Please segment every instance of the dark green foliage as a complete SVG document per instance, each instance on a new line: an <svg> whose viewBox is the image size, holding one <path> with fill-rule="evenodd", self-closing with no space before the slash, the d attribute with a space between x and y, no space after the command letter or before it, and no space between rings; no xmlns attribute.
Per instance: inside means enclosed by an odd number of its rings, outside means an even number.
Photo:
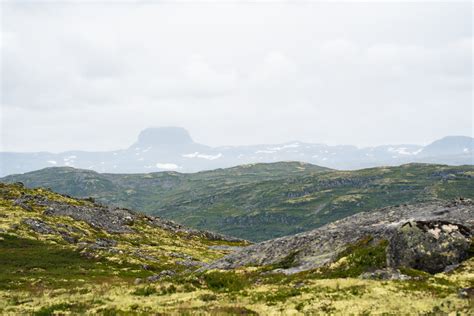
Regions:
<svg viewBox="0 0 474 316"><path fill-rule="evenodd" d="M201 295L200 294L199 299L206 302L211 301L213 301L217 299L217 296L214 294L210 294L206 293Z"/></svg>
<svg viewBox="0 0 474 316"><path fill-rule="evenodd" d="M291 289L287 289L283 288L275 293L272 293L265 296L266 302L269 303L283 302L292 297L300 295L302 293L301 290L292 288Z"/></svg>
<svg viewBox="0 0 474 316"><path fill-rule="evenodd" d="M411 268L405 267L400 267L397 269L399 269L401 273L416 279L425 279L430 277L431 276L429 273L419 270Z"/></svg>
<svg viewBox="0 0 474 316"><path fill-rule="evenodd" d="M201 277L205 283L210 290L221 292L234 292L242 290L249 285L249 280L245 275L241 275L232 271L226 272L212 271L205 274Z"/></svg>
<svg viewBox="0 0 474 316"><path fill-rule="evenodd" d="M86 311L87 310L87 306L79 304L59 303L61 304L55 304L50 306L46 306L33 313L34 316L48 316L57 315L59 310L60 311L62 312L66 311L76 313L82 313Z"/></svg>
<svg viewBox="0 0 474 316"><path fill-rule="evenodd" d="M163 295L172 294L177 292L177 288L172 284L168 286L164 286L160 288L160 294Z"/></svg>
<svg viewBox="0 0 474 316"><path fill-rule="evenodd" d="M277 264L273 265L273 269L281 268L282 269L288 269L294 266L295 264L295 260L298 253L299 252L292 252L281 261Z"/></svg>
<svg viewBox="0 0 474 316"><path fill-rule="evenodd" d="M157 293L157 291L155 287L149 286L145 286L147 287L141 287L136 289L133 293L134 295L141 296L149 296Z"/></svg>
<svg viewBox="0 0 474 316"><path fill-rule="evenodd" d="M185 309L183 308L179 310L179 315L187 316L196 315L209 315L213 316L230 315L237 315L241 316L246 315L259 315L256 312L245 307L239 306L225 306L223 307L217 307L209 308L205 307L193 308Z"/></svg>

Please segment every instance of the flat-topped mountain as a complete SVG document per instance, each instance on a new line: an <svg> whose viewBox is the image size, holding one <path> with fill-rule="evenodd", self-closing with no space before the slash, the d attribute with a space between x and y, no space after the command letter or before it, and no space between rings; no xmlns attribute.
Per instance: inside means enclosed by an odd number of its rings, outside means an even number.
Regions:
<svg viewBox="0 0 474 316"><path fill-rule="evenodd" d="M168 171L142 174L110 174L64 167L49 168L20 175L8 176L0 179L4 183L22 182L29 187L48 187L58 192L82 198L91 197L105 204L138 209L147 213L171 219L196 229L206 229L254 241L260 241L310 230L339 219L374 208L441 199L447 200L459 197L474 198L474 166L454 166L419 164L409 164L396 167L383 167L349 171L339 171L299 162L281 162L268 164L253 164L188 174Z"/></svg>
<svg viewBox="0 0 474 316"><path fill-rule="evenodd" d="M387 145L362 148L344 145L331 146L323 144L294 141L280 144L268 144L244 146L226 146L212 147L194 142L187 130L177 127L157 127L145 129L140 133L136 142L126 149L102 152L70 151L56 154L47 152L29 153L0 152L0 176L31 171L51 166L68 166L101 172L124 173L138 173L170 170L182 172L192 172L222 168L252 163L265 163L283 161L300 161L336 169L356 169L387 165L397 165L416 162L449 164L453 165L474 164L474 138L462 136L450 136L436 141L426 146L409 144L401 145Z"/></svg>
<svg viewBox="0 0 474 316"><path fill-rule="evenodd" d="M139 147L144 148L155 146L182 146L194 144L194 142L191 137L188 131L182 128L176 127L160 127L156 128L148 128L140 132L137 142L132 145L131 148Z"/></svg>

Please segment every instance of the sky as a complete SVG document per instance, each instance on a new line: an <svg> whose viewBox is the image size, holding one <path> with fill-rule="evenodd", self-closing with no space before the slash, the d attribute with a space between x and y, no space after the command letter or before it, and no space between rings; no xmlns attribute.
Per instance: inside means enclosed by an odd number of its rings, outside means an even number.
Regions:
<svg viewBox="0 0 474 316"><path fill-rule="evenodd" d="M411 143L425 144L447 135L473 135L473 50L472 26L473 4L469 2L391 2L223 1L219 2L87 1L4 1L0 3L1 15L0 51L1 123L0 151L22 151L109 150L129 147L143 128L155 126L179 126L187 129L195 141L209 145L239 145L299 141L364 146Z"/></svg>

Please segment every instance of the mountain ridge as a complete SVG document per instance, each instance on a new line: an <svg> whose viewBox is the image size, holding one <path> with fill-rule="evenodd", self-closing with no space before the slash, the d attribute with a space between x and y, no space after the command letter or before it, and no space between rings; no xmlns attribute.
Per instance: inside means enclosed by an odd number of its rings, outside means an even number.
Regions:
<svg viewBox="0 0 474 316"><path fill-rule="evenodd" d="M101 152L83 151L70 151L59 153L40 152L32 153L0 152L0 176L31 171L51 166L66 166L112 173L135 173L171 170L183 172L194 172L241 165L250 163L288 161L301 161L334 169L345 169L349 170L388 165L399 165L412 162L439 163L457 165L474 164L474 139L467 136L448 136L424 146L407 144L403 145L386 145L359 148L351 145L329 145L296 141L277 144L268 144L241 146L222 146L212 147L194 142L188 131L179 127L158 127L144 129L139 135L136 142L125 149Z"/></svg>
<svg viewBox="0 0 474 316"><path fill-rule="evenodd" d="M82 198L91 197L103 203L136 209L176 221L189 227L216 231L224 234L254 241L260 241L313 229L333 221L369 209L399 204L421 202L436 199L450 199L458 197L474 198L474 166L456 166L421 164L409 164L396 167L380 167L349 171L339 171L299 162L282 162L266 164L255 164L195 173L161 172L138 174L97 173L93 171L68 168L45 169L25 174L0 178L2 182L22 182L29 187L48 187L58 192Z"/></svg>

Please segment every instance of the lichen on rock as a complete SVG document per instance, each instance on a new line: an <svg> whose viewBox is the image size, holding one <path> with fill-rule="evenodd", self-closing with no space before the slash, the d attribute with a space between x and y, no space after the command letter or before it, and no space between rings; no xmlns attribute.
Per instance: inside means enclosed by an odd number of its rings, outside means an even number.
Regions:
<svg viewBox="0 0 474 316"><path fill-rule="evenodd" d="M431 221L409 221L396 230L390 241L387 257L389 265L395 267L404 266L432 273L442 272L447 266L456 265L468 258L471 241L471 234L470 229L460 224L437 220Z"/></svg>

